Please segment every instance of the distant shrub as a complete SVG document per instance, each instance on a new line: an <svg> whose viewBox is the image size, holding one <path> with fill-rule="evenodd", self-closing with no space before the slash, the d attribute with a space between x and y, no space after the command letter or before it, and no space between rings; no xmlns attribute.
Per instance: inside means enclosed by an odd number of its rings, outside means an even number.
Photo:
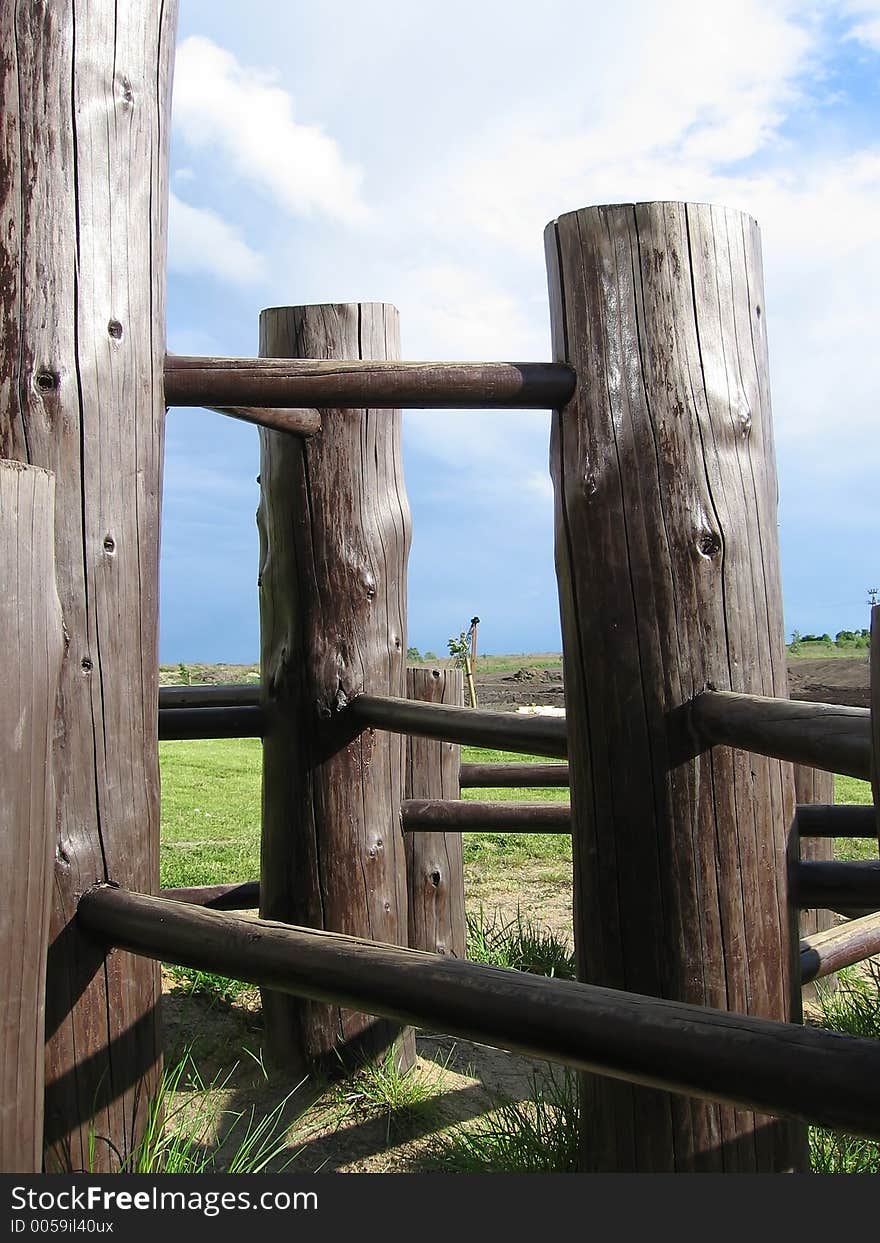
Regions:
<svg viewBox="0 0 880 1243"><path fill-rule="evenodd" d="M422 658L421 653L417 647L411 646L407 648L406 654L406 658L409 663L422 663Z"/></svg>

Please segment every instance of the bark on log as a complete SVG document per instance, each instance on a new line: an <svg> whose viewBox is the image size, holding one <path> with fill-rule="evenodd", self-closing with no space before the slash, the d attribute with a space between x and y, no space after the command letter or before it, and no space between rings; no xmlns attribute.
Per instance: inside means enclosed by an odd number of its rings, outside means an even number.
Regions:
<svg viewBox="0 0 880 1243"><path fill-rule="evenodd" d="M461 833L453 831L434 831L406 837L409 947L460 958L466 957L467 939ZM459 792L460 747L456 744L414 737L407 738L405 799L456 799ZM463 698L463 679L460 669L441 670L406 668L406 697L415 700L460 706Z"/></svg>
<svg viewBox="0 0 880 1243"><path fill-rule="evenodd" d="M689 729L686 705L706 687L787 697L776 527L777 491L771 431L759 242L755 222L731 210L675 203L592 208L563 216L546 231L555 358L575 367L579 384L571 401L552 418L551 460L556 506L556 552L561 604L577 899L576 940L580 978L591 983L782 1020L792 1004L792 965L785 885L786 841L794 813L793 780L788 765L724 749L704 751ZM584 1081L584 1168L614 1171L780 1171L806 1162L804 1130L744 1112L677 1099L587 1076Z"/></svg>
<svg viewBox="0 0 880 1243"><path fill-rule="evenodd" d="M405 833L419 836L440 830L542 833L571 834L571 812L567 803L531 803L507 801L485 801L452 799L419 799L404 801L402 808L402 825Z"/></svg>
<svg viewBox="0 0 880 1243"><path fill-rule="evenodd" d="M362 692L405 695L406 567L412 529L402 473L400 412L334 408L324 412L321 434L306 440L267 430L261 431L260 574L261 658L264 702L273 727L264 741L261 888L261 914L267 918L400 944L407 941L406 863L398 810L403 796L405 744L401 737L354 726L344 706ZM398 354L398 322L395 308L377 303L266 309L260 320L260 354L271 357L388 359ZM264 990L263 1001L271 1057L289 1065L338 1064L383 1051L400 1034L394 1025L353 1012ZM399 1042L402 1065L415 1057L411 1033Z"/></svg>
<svg viewBox="0 0 880 1243"><path fill-rule="evenodd" d="M2 882L0 913L0 1168L6 1173L38 1173L42 1170L45 1044L45 985L56 827L56 808L52 764L52 746L64 633L54 574L54 479L48 471L4 460L0 465L0 651L0 791L0 875Z"/></svg>
<svg viewBox="0 0 880 1243"><path fill-rule="evenodd" d="M56 479L56 576L69 645L63 663L54 756L59 811L47 990L46 1169L116 1169L136 1143L160 1069L159 967L121 953L108 957L74 925L76 900L95 881L111 878L145 891L158 887L159 780L156 741L159 523L164 399L167 154L176 0L65 0L0 6L0 455L51 469Z"/></svg>
<svg viewBox="0 0 880 1243"><path fill-rule="evenodd" d="M821 978L825 979L827 988L830 974L880 953L880 914L872 913L831 927L802 940L800 946L802 981L805 985Z"/></svg>

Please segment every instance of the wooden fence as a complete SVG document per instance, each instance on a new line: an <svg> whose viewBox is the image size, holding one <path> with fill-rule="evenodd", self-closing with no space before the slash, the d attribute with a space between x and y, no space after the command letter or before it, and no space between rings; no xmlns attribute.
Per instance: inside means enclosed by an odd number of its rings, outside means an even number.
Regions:
<svg viewBox="0 0 880 1243"><path fill-rule="evenodd" d="M545 233L555 354L551 362L423 363L397 359L397 312L375 303L264 311L259 359L169 359L164 348L164 272L169 84L176 14L174 0L71 0L28 24L0 11L4 173L0 357L2 457L44 472L3 471L4 583L15 577L18 699L3 716L5 834L19 866L6 866L0 953L9 989L2 1036L0 1162L9 1171L43 1160L46 1170L123 1168L143 1128L161 1068L158 959L221 971L262 987L272 1055L306 1067L397 1049L404 1065L413 1055L412 1026L424 1025L569 1064L582 1072L584 1170L777 1171L805 1168L806 1121L880 1137L880 1045L801 1026L800 983L877 948L877 915L812 934L798 955L798 907L872 911L880 906L879 868L799 856L799 823L812 841L852 830L853 810L807 802L796 815L794 764L877 780L880 620L873 614L872 712L788 701L776 537L776 494L758 232L751 218L720 208L671 203L590 208L558 218ZM400 407L549 408L567 720L522 719L461 708L459 694L406 683L406 568L411 528L400 459ZM158 695L158 549L163 413L173 404L206 406L261 428L261 685L257 694L188 688ZM578 982L526 977L462 961L459 830L489 824L572 833ZM260 882L158 894L158 737L260 736L265 749ZM565 760L571 810L459 803L453 746L467 742ZM230 912L259 900L258 920ZM473 785L485 776L464 767L458 780Z"/></svg>

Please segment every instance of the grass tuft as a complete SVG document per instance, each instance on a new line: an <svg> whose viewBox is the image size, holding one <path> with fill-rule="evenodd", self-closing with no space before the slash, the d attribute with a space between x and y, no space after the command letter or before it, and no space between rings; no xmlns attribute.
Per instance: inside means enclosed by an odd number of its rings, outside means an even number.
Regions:
<svg viewBox="0 0 880 1243"><path fill-rule="evenodd" d="M489 918L481 906L478 911L467 915L467 956L470 961L564 979L576 979L574 956L566 941L547 928L541 928L517 914L514 918L504 921L497 910Z"/></svg>
<svg viewBox="0 0 880 1243"><path fill-rule="evenodd" d="M549 1068L544 1074L533 1073L528 1098L519 1101L503 1095L491 1096L491 1111L476 1123L460 1124L437 1136L432 1149L432 1160L446 1171L453 1173L558 1173L578 1172L578 1107L577 1075L571 1071Z"/></svg>

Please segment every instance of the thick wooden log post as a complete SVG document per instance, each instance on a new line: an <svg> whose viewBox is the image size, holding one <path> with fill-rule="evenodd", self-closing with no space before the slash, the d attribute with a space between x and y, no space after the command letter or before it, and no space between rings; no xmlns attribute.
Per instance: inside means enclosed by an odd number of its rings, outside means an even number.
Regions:
<svg viewBox="0 0 880 1243"><path fill-rule="evenodd" d="M49 472L5 460L0 465L0 678L4 693L0 697L0 867L0 998L0 1169L8 1173L38 1173L42 1170L43 1132L45 978L55 839L55 799L51 760L58 684L64 647L63 627L54 574L54 480Z"/></svg>
<svg viewBox="0 0 880 1243"><path fill-rule="evenodd" d="M157 598L165 336L165 253L170 85L177 0L62 0L50 3L0 5L0 390L0 455L49 468L56 477L56 575L67 638L53 751L58 803L53 909L47 974L46 1169L116 1169L136 1140L159 1069L159 967L124 953L109 955L77 931L74 919L79 894L106 877L149 891L158 887Z"/></svg>
<svg viewBox="0 0 880 1243"><path fill-rule="evenodd" d="M553 416L551 450L567 708L577 904L576 939L580 977L592 983L779 1020L789 1018L792 985L784 857L795 804L790 766L720 747L704 753L687 728L687 701L706 687L785 697L787 691L776 533L776 480L771 432L759 240L755 221L734 211L673 203L592 208L563 216L546 230L555 359L573 364L579 381L572 400ZM583 1165L590 1170L682 1171L787 1170L803 1162L803 1132L771 1119L587 1076L584 1081Z"/></svg>
<svg viewBox="0 0 880 1243"><path fill-rule="evenodd" d="M831 805L834 801L834 775L824 771L795 764L794 769L796 805L818 804ZM800 937L809 937L832 928L837 924L833 911L825 909L812 908L800 911L799 922ZM799 837L797 845L800 860L834 860L834 838ZM826 992L836 989L836 977L832 974L825 974L821 988ZM816 997L816 985L810 981L803 985L804 999L811 999Z"/></svg>
<svg viewBox="0 0 880 1243"><path fill-rule="evenodd" d="M461 833L432 832L406 835L409 947L462 958L466 957L466 926ZM458 799L459 793L460 745L411 736L407 739L405 799ZM460 669L406 668L407 698L461 706L463 697L463 677Z"/></svg>
<svg viewBox="0 0 880 1243"><path fill-rule="evenodd" d="M399 812L404 786L405 740L400 736L355 725L343 709L361 691L397 696L405 695L406 569L412 526L402 473L401 413L336 408L323 413L321 433L308 440L269 430L261 430L260 575L261 653L264 702L272 726L264 742L261 884L262 917L402 945L407 943L406 867ZM394 359L399 356L397 311L382 303L271 308L260 315L260 354L267 357ZM270 1056L286 1065L305 1068L319 1062L333 1069L386 1049L400 1032L392 1023L335 1007L263 991ZM398 1045L403 1065L412 1061L415 1044L410 1034Z"/></svg>

